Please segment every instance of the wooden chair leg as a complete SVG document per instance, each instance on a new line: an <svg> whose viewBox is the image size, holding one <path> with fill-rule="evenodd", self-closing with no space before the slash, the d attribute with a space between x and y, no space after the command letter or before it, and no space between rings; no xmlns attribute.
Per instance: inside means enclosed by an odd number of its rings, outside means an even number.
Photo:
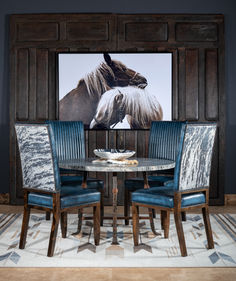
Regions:
<svg viewBox="0 0 236 281"><path fill-rule="evenodd" d="M61 215L61 228L62 238L66 238L67 230L67 212L62 212Z"/></svg>
<svg viewBox="0 0 236 281"><path fill-rule="evenodd" d="M77 233L80 233L82 226L83 211L82 207L81 209L78 210L78 222Z"/></svg>
<svg viewBox="0 0 236 281"><path fill-rule="evenodd" d="M164 230L164 224L163 219L164 221L164 214L165 216L164 212L166 211L161 210L160 215L161 225L161 229Z"/></svg>
<svg viewBox="0 0 236 281"><path fill-rule="evenodd" d="M60 195L59 193L55 193L54 195L53 193L53 213L52 211L53 216L51 230L49 242L47 257L52 257L54 253L55 246L58 229L58 226L60 218Z"/></svg>
<svg viewBox="0 0 236 281"><path fill-rule="evenodd" d="M174 210L174 216L176 228L179 242L179 244L182 257L187 256L187 252L185 240L183 229L182 223L182 219L181 212Z"/></svg>
<svg viewBox="0 0 236 281"><path fill-rule="evenodd" d="M137 206L134 204L132 204L132 211L133 227L133 235L134 245L137 246L138 246L139 230L139 210L138 206Z"/></svg>
<svg viewBox="0 0 236 281"><path fill-rule="evenodd" d="M205 229L208 243L208 247L209 249L213 249L214 247L214 241L213 239L211 225L209 215L209 210L207 205L206 207L202 208L202 212L204 221Z"/></svg>
<svg viewBox="0 0 236 281"><path fill-rule="evenodd" d="M100 242L100 206L95 206L93 207L94 225L94 242L96 246L98 246Z"/></svg>
<svg viewBox="0 0 236 281"><path fill-rule="evenodd" d="M19 247L20 249L24 249L25 248L27 233L29 221L30 213L30 209L26 204L24 207L24 212L23 216L21 232L20 239Z"/></svg>
<svg viewBox="0 0 236 281"><path fill-rule="evenodd" d="M126 188L125 187L124 202L124 211L125 221L125 225L129 225L130 209L130 193L128 189Z"/></svg>
<svg viewBox="0 0 236 281"><path fill-rule="evenodd" d="M161 215L162 225L164 232L164 238L168 238L169 237L169 233L170 217L170 212L166 210L161 210Z"/></svg>
<svg viewBox="0 0 236 281"><path fill-rule="evenodd" d="M186 212L182 211L184 212L181 212L182 221L186 221L187 220L186 217Z"/></svg>
<svg viewBox="0 0 236 281"><path fill-rule="evenodd" d="M46 212L46 220L50 220L50 212Z"/></svg>
<svg viewBox="0 0 236 281"><path fill-rule="evenodd" d="M100 226L103 226L104 210L104 191L103 189L99 192L101 192L100 209Z"/></svg>
<svg viewBox="0 0 236 281"><path fill-rule="evenodd" d="M149 217L151 229L154 234L154 235L158 235L158 234L155 229L155 226L153 218L153 209L149 208L148 207Z"/></svg>
<svg viewBox="0 0 236 281"><path fill-rule="evenodd" d="M156 212L153 208L152 210L152 214L153 218L156 218Z"/></svg>

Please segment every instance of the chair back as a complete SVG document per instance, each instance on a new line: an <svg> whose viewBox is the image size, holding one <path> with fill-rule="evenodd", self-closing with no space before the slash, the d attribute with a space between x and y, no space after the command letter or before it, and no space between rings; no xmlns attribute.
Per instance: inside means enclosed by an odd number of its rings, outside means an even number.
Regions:
<svg viewBox="0 0 236 281"><path fill-rule="evenodd" d="M149 140L148 157L151 158L158 158L172 160L176 160L180 139L181 131L183 127L184 127L186 123L185 122L175 121L153 121L151 125Z"/></svg>
<svg viewBox="0 0 236 281"><path fill-rule="evenodd" d="M46 122L51 125L51 127L54 133L56 151L59 162L61 160L80 159L85 159L84 128L83 123L80 121L61 121L55 120L51 121L52 120Z"/></svg>
<svg viewBox="0 0 236 281"><path fill-rule="evenodd" d="M215 124L187 124L185 129L184 136L182 136L182 141L180 144L180 148L178 157L176 162L175 173L175 183L176 187L180 190L192 189L201 188L209 188L211 168L212 157L215 137L217 125Z"/></svg>
<svg viewBox="0 0 236 281"><path fill-rule="evenodd" d="M23 188L35 189L52 192L55 192L60 189L59 171L54 144L53 133L49 132L50 128L47 124L22 124L18 123L20 124L15 124L15 127L20 155L22 172L23 184Z"/></svg>

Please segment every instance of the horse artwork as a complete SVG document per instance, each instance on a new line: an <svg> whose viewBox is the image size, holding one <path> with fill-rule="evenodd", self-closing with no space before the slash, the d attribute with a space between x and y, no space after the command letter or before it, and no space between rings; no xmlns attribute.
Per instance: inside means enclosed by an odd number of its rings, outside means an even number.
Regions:
<svg viewBox="0 0 236 281"><path fill-rule="evenodd" d="M89 73L79 80L76 88L72 90L62 98L59 102L59 120L70 121L74 121L78 120L83 121L85 128L88 128L94 116L100 99L104 92L108 93L113 88L118 86L120 87L133 86L138 88L143 89L147 86L147 82L146 78L134 70L127 67L121 62L116 60L112 60L109 54L105 53L103 56L104 60L95 70Z"/></svg>
<svg viewBox="0 0 236 281"><path fill-rule="evenodd" d="M127 120L131 129L149 129L152 121L158 121L163 119L163 113L162 108L160 104L157 99L157 96L149 93L146 89L128 86L129 87L119 87L110 90L103 94L98 104L96 113L93 119L90 124L90 129L96 129L100 128L105 129L110 129L114 128L117 123L123 122L124 118Z"/></svg>

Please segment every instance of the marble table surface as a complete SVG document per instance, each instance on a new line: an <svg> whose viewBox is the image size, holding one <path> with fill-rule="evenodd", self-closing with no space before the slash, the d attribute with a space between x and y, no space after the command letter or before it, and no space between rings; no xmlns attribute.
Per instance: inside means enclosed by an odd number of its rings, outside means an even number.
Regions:
<svg viewBox="0 0 236 281"><path fill-rule="evenodd" d="M131 165L127 164L118 164L108 163L104 161L97 161L98 158L89 158L85 159L79 159L67 160L63 160L59 162L59 167L66 169L73 169L81 171L96 172L141 172L156 171L170 169L175 167L175 162L170 160L163 159L141 158L129 158L130 160L134 159L138 161L138 164Z"/></svg>

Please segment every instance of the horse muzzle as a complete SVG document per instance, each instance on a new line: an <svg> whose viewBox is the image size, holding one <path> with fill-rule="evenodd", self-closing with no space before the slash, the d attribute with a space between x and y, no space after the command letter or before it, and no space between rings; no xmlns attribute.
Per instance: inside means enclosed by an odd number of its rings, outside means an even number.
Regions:
<svg viewBox="0 0 236 281"><path fill-rule="evenodd" d="M101 123L100 123L95 119L93 119L90 124L89 128L92 129L108 129L108 128L105 124Z"/></svg>
<svg viewBox="0 0 236 281"><path fill-rule="evenodd" d="M139 84L138 87L139 88L144 89L147 85L147 83L141 83L143 84Z"/></svg>

